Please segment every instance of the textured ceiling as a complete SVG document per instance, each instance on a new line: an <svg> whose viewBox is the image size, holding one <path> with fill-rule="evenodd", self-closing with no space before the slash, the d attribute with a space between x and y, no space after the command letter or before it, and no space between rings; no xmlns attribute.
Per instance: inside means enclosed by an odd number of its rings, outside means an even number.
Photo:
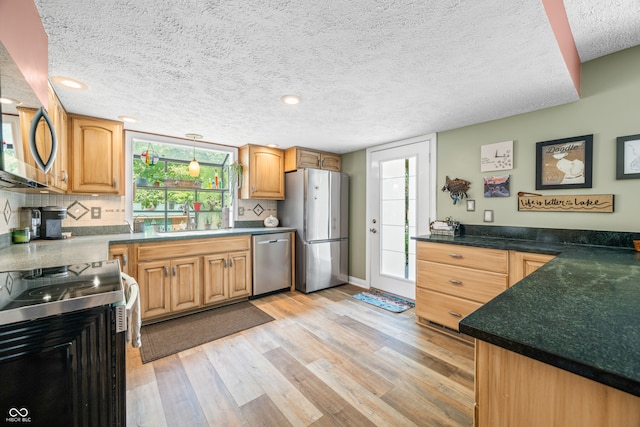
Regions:
<svg viewBox="0 0 640 427"><path fill-rule="evenodd" d="M179 137L190 132L203 134L206 141L232 145L278 143L282 148L297 145L343 153L390 141L441 131L574 101L578 98L540 0L499 1L441 0L437 1L353 0L348 2L304 0L246 0L242 1L164 0L112 1L36 0L50 43L49 54L50 76L63 75L86 82L90 89L80 93L54 86L65 108L72 112L113 119L121 115L135 116L141 121L125 128ZM640 44L640 8L638 0L608 1L565 0L567 11L581 61ZM284 94L298 94L303 102L294 108L279 102Z"/></svg>

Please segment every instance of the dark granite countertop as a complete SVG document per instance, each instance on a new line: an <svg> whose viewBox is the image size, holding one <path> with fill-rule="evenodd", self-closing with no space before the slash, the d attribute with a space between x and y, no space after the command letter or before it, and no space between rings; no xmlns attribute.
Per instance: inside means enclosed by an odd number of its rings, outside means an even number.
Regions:
<svg viewBox="0 0 640 427"><path fill-rule="evenodd" d="M414 240L488 248L550 254L558 254L555 258L460 321L460 331L476 338L638 396L640 396L640 253L628 248L572 244L479 236L446 237L438 236L419 236Z"/></svg>

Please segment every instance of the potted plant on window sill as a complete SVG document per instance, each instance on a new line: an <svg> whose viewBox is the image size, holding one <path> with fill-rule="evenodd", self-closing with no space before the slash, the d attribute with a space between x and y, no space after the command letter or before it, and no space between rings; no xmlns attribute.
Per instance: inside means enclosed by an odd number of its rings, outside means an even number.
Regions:
<svg viewBox="0 0 640 427"><path fill-rule="evenodd" d="M160 186L165 177L165 172L161 166L157 165L144 165L142 170L140 170L139 174L136 178L136 185L141 186L149 185L150 186ZM143 183L145 179L147 182Z"/></svg>

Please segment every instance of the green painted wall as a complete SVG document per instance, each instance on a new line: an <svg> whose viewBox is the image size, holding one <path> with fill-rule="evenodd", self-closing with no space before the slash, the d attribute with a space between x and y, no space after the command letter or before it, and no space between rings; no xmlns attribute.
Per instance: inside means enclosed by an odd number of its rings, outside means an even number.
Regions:
<svg viewBox="0 0 640 427"><path fill-rule="evenodd" d="M366 237L366 150L360 150L360 151L349 153L342 156L342 171L350 175L349 185L350 189L349 212L349 275L353 277L365 280L366 276L366 246L365 248Z"/></svg>
<svg viewBox="0 0 640 427"><path fill-rule="evenodd" d="M480 124L439 133L437 152L437 210L439 219L449 216L468 224L483 224L483 209L494 210L494 225L640 232L640 180L615 180L616 153L616 137L640 133L640 46L584 63L582 67L581 99L577 102ZM591 189L555 190L535 191L535 142L594 134L593 185ZM350 210L349 275L363 280L366 278L366 223L366 149L343 155L343 171L350 175ZM615 213L531 212L517 212L517 191L564 195L581 194L615 194ZM480 172L480 146L508 140L514 140L514 170L493 172L497 175L510 174L512 196L507 198L484 198L482 188L483 176L489 174ZM440 191L447 175L466 179L472 182L469 197L476 200L476 212L466 212L466 203L453 205L449 195Z"/></svg>
<svg viewBox="0 0 640 427"><path fill-rule="evenodd" d="M640 133L640 46L584 63L582 67L581 99L573 103L444 132L438 134L437 179L438 183L437 209L439 218L451 217L469 224L483 224L483 209L494 210L494 225L499 225L639 232L640 228L639 214L640 210L640 180L616 180L616 137ZM591 189L551 190L535 191L535 143L593 133L593 180ZM539 212L517 212L517 191L533 192L548 195L615 194L615 213ZM514 170L480 173L480 145L514 140ZM439 192L447 175L472 181L469 197L476 200L476 212L466 212L466 203L453 205L448 193ZM511 174L511 198L484 198L483 193L483 176Z"/></svg>

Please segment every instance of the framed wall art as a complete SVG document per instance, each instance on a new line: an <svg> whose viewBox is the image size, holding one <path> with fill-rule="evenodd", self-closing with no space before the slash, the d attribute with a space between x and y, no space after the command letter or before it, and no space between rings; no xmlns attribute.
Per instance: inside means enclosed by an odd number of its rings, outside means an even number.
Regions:
<svg viewBox="0 0 640 427"><path fill-rule="evenodd" d="M593 134L536 143L536 190L553 189L592 188L592 168Z"/></svg>
<svg viewBox="0 0 640 427"><path fill-rule="evenodd" d="M491 176L483 178L484 184L484 197L510 197L510 175L503 175L501 176Z"/></svg>
<svg viewBox="0 0 640 427"><path fill-rule="evenodd" d="M508 170L513 169L513 141L505 141L505 142L483 145L481 147L481 172L501 170Z"/></svg>
<svg viewBox="0 0 640 427"><path fill-rule="evenodd" d="M466 202L466 210L471 212L474 211L475 211L475 200L469 200L469 198Z"/></svg>
<svg viewBox="0 0 640 427"><path fill-rule="evenodd" d="M636 179L640 178L640 134L617 137L616 162L616 179Z"/></svg>

